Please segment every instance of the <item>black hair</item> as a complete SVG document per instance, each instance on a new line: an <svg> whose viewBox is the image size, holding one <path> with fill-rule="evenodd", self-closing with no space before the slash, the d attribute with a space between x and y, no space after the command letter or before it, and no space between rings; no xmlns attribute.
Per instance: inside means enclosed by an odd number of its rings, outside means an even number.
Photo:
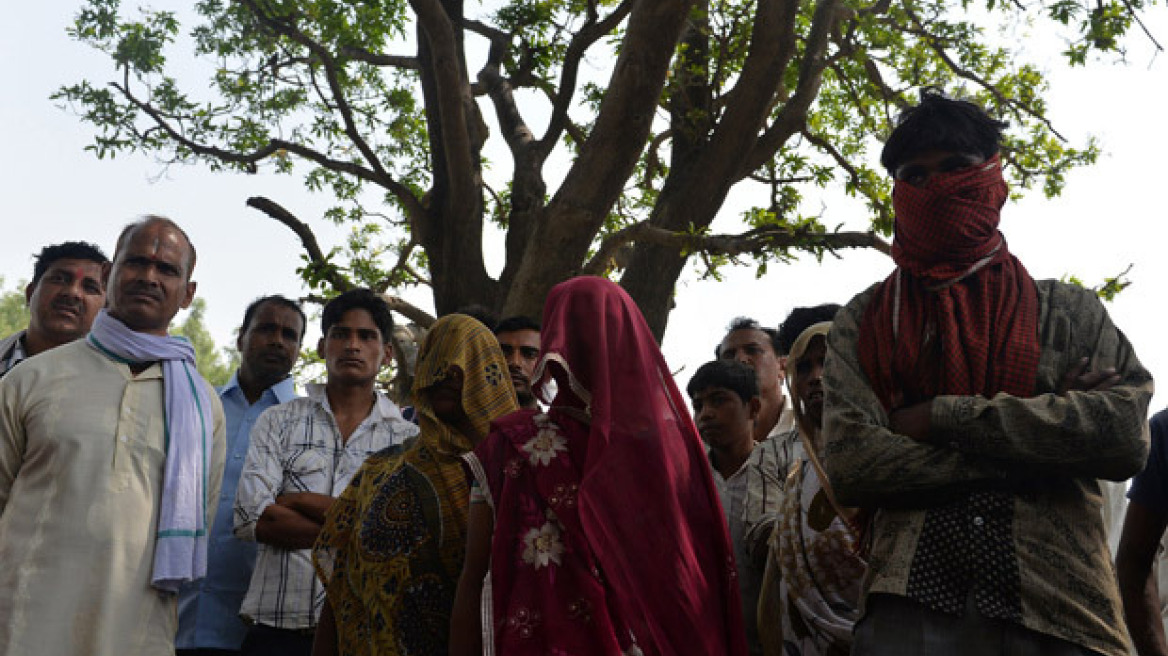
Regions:
<svg viewBox="0 0 1168 656"><path fill-rule="evenodd" d="M703 364L695 373L687 385L686 390L691 399L698 393L711 387L721 387L735 392L745 403L760 395L757 376L753 368L736 360L718 359Z"/></svg>
<svg viewBox="0 0 1168 656"><path fill-rule="evenodd" d="M281 306L295 311L300 317L302 324L300 335L302 342L307 323L307 318L300 304L281 295L268 295L253 300L246 308L242 324L239 330L240 335L246 333L255 315L261 306L269 303Z"/></svg>
<svg viewBox="0 0 1168 656"><path fill-rule="evenodd" d="M800 307L793 309L779 327L778 333L779 355L787 356L798 337L808 328L816 324L833 320L841 305L832 303L828 303L812 307Z"/></svg>
<svg viewBox="0 0 1168 656"><path fill-rule="evenodd" d="M196 250L189 236L183 228L169 218L157 215L147 215L126 225L118 236L115 246L114 258L116 261L119 251L123 248L124 242L137 230L153 223L161 223L173 229L182 235L188 247L189 258L186 274L188 282L194 270L197 258Z"/></svg>
<svg viewBox="0 0 1168 656"><path fill-rule="evenodd" d="M381 334L382 343L391 343L394 326L391 310L387 302L378 293L366 288L357 288L345 292L329 301L323 308L322 317L322 333L327 336L331 327L336 323L349 311L355 309L363 309L368 311Z"/></svg>
<svg viewBox="0 0 1168 656"><path fill-rule="evenodd" d="M35 258L32 286L35 287L44 274L52 264L59 260L66 259L71 259L91 261L100 264L107 264L109 260L99 247L91 243L78 241L68 241L62 243L44 247Z"/></svg>
<svg viewBox="0 0 1168 656"><path fill-rule="evenodd" d="M505 318L501 320L494 326L493 333L496 335L508 332L515 332L524 330L541 331L541 327L539 323L529 317L517 315Z"/></svg>
<svg viewBox="0 0 1168 656"><path fill-rule="evenodd" d="M470 316L489 328L496 325L498 321L498 315L487 307L481 304L474 303L463 306L455 311L454 313Z"/></svg>
<svg viewBox="0 0 1168 656"><path fill-rule="evenodd" d="M757 330L766 334L770 340L773 351L776 355L780 354L778 346L778 332L775 328L764 327L752 318L741 316L733 319L727 331L727 334L739 330ZM721 341L715 347L715 358L721 358Z"/></svg>
<svg viewBox="0 0 1168 656"><path fill-rule="evenodd" d="M885 144L881 156L881 164L892 174L904 162L923 152L935 150L977 154L988 160L999 152L1002 136L1002 131L1008 124L990 117L983 108L969 101L949 98L938 88L926 87L920 91L920 103L903 111Z"/></svg>

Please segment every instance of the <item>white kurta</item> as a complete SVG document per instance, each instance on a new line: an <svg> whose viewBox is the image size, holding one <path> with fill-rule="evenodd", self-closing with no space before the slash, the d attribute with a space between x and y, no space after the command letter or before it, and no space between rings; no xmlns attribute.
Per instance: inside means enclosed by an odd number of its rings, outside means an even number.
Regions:
<svg viewBox="0 0 1168 656"><path fill-rule="evenodd" d="M110 361L82 339L31 358L0 381L0 655L87 656L172 656L176 623L176 596L157 592L150 584L165 457L164 392L161 366L153 365L135 377L126 365ZM214 447L208 473L210 499L217 499L225 454L224 416L213 390Z"/></svg>

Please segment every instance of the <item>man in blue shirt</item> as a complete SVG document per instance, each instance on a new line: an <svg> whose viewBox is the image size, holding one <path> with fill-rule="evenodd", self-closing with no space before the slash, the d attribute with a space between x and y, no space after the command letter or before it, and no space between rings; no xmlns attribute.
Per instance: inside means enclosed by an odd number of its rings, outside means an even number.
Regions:
<svg viewBox="0 0 1168 656"><path fill-rule="evenodd" d="M256 544L237 539L232 533L233 509L237 486L250 444L249 436L256 419L267 409L295 398L293 381L289 374L297 358L306 322L304 313L298 304L281 296L265 296L251 303L245 312L237 343L241 360L239 370L219 392L226 419L228 446L222 487L210 538L206 578L184 589L179 599L179 628L176 640L177 653L184 656L197 656L238 653L248 627L239 617L239 610L250 581L256 558Z"/></svg>

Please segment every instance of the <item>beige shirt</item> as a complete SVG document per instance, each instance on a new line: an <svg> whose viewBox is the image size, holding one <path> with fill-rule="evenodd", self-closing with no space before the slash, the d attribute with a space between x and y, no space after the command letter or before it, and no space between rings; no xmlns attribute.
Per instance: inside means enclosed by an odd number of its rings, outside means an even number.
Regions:
<svg viewBox="0 0 1168 656"><path fill-rule="evenodd" d="M161 367L156 364L134 377L126 365L110 361L83 340L54 349L24 363L0 382L0 655L75 656L172 656L176 627L176 596L157 592L150 584L165 457L164 392ZM225 453L224 416L213 390L214 446L208 474L210 500L218 496Z"/></svg>
<svg viewBox="0 0 1168 656"><path fill-rule="evenodd" d="M1034 397L1022 398L1000 393L993 397L941 395L932 400L930 442L922 443L892 432L888 415L869 383L858 354L860 324L875 287L856 297L838 313L830 334L824 374L826 447L823 464L841 504L874 510L865 594L876 592L910 597L909 582L916 574L918 553L968 553L969 539L954 546L923 544L926 520L947 494L960 499L985 490L1007 493L1004 533L980 510L961 528L976 539L1007 537L996 544L1008 558L1011 572L995 571L999 582L985 589L1020 606L1019 624L1109 656L1123 656L1130 650L1101 511L1102 497L1097 479L1124 480L1142 469L1149 453L1147 406L1153 390L1152 376L1141 366L1131 346L1092 292L1055 281L1038 281L1040 355ZM1089 357L1091 371L1114 367L1122 380L1107 391L1055 393L1062 376L1083 357Z"/></svg>

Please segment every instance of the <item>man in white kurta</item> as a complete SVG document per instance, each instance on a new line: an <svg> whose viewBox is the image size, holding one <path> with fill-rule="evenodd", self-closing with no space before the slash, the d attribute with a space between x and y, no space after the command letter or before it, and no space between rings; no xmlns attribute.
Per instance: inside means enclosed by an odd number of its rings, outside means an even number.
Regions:
<svg viewBox="0 0 1168 656"><path fill-rule="evenodd" d="M172 656L176 625L176 596L158 591L151 583L167 447L163 370L157 362L129 367L84 339L30 358L0 381L0 656ZM212 405L213 443L205 469L207 498L217 498L225 453L224 415L215 394L209 389ZM167 240L175 236L148 222L139 232L145 234L145 254L135 266L152 267L173 259ZM142 283L138 295L167 300L169 291ZM158 313L174 315L168 306ZM128 236L131 247L140 239Z"/></svg>

